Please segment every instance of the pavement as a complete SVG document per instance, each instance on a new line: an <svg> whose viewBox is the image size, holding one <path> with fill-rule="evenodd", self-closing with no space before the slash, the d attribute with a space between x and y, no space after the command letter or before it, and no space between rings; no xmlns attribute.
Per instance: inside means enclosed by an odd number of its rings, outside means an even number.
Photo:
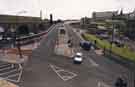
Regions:
<svg viewBox="0 0 135 87"><path fill-rule="evenodd" d="M75 52L77 51L81 51L84 55L84 60L82 64L80 65L73 64L73 60L65 56L57 55L54 52L55 45L58 38L58 28L64 24L62 24L57 24L52 27L51 26L51 30L41 41L41 43L37 49L32 52L32 55L27 63L25 68L24 69L20 83L18 85L21 87L114 87L114 84L116 80L119 76L123 76L126 80L128 83L128 87L134 87L133 84L134 78L133 73L129 68L124 66L120 64L115 61L111 60L110 59L100 55L98 55L94 52L92 50L90 51L85 51L79 47L79 44L78 44L81 40L78 35L77 36L75 32L73 32L73 28L71 27L67 24L65 24L64 25L68 31L69 36L72 38L73 42L73 48L75 48Z"/></svg>
<svg viewBox="0 0 135 87"><path fill-rule="evenodd" d="M5 80L0 80L0 87L18 87L18 86L12 83Z"/></svg>
<svg viewBox="0 0 135 87"><path fill-rule="evenodd" d="M29 56L31 55L32 51L36 49L40 43L38 42L39 43L29 44L31 45L22 46L21 49L23 56L23 58L20 58L19 54L18 56L18 49L16 48L10 48L2 50L0 50L0 87L18 87L18 82L19 84L22 75L23 69L25 65L25 64L28 60Z"/></svg>
<svg viewBox="0 0 135 87"><path fill-rule="evenodd" d="M10 63L17 63L17 64L25 62L28 60L29 56L31 56L33 50L35 50L40 44L40 42L37 42L29 45L21 46L21 52L23 56L23 58L20 58L18 51L18 49L16 48L9 48L4 50L0 50L0 58L1 56L0 61L2 61Z"/></svg>

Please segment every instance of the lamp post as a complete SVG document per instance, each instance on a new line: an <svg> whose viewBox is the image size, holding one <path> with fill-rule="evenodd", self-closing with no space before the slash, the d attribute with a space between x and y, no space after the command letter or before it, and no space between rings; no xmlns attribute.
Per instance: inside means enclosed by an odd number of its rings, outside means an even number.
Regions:
<svg viewBox="0 0 135 87"><path fill-rule="evenodd" d="M17 13L16 16L16 31L14 32L15 38L14 36L15 42L17 41L17 45L16 43L17 47L19 54L20 58L24 58L23 57L21 49L20 38L20 36L17 32L17 26L18 18L17 17L19 14L26 13L26 11L21 11Z"/></svg>
<svg viewBox="0 0 135 87"><path fill-rule="evenodd" d="M112 32L111 41L110 52L111 55L112 51L112 50L114 38L114 27L115 29L114 25L115 21L114 22L114 17L115 15L113 13L112 20Z"/></svg>
<svg viewBox="0 0 135 87"><path fill-rule="evenodd" d="M114 23L113 25L112 34L111 38L111 42L110 51L110 55L112 52L112 50L114 38Z"/></svg>

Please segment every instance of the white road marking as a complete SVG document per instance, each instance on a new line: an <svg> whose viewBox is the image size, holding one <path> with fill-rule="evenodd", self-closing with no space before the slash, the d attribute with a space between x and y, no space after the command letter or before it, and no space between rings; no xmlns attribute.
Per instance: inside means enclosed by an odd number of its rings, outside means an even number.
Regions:
<svg viewBox="0 0 135 87"><path fill-rule="evenodd" d="M11 65L12 64L3 64L5 65L1 65L0 68Z"/></svg>
<svg viewBox="0 0 135 87"><path fill-rule="evenodd" d="M9 66L7 67L0 69L0 71L4 71L5 70L13 68Z"/></svg>
<svg viewBox="0 0 135 87"><path fill-rule="evenodd" d="M100 65L98 64L93 60L89 58L90 59L88 59L92 66L98 67Z"/></svg>
<svg viewBox="0 0 135 87"><path fill-rule="evenodd" d="M63 69L54 65L50 64L50 66L57 75L64 81L70 80L77 76L78 75L74 73ZM63 75L59 73L66 73L71 75Z"/></svg>
<svg viewBox="0 0 135 87"><path fill-rule="evenodd" d="M1 73L0 74L1 75L9 74L8 76L1 78L3 79L15 82L20 82L21 76L22 76L22 72L23 68L22 68L21 64L18 64L19 68L18 69L14 69L7 72ZM13 65L12 63L12 65L5 68L1 69L0 70L1 71L12 68L11 66ZM20 71L14 74L10 75L10 73L17 71L19 70L20 70ZM16 79L17 80L11 79L10 78L18 76Z"/></svg>
<svg viewBox="0 0 135 87"><path fill-rule="evenodd" d="M15 73L17 74L10 75L4 78L3 79L15 82L20 82L22 74L22 68L20 72L21 73ZM20 76L16 79L18 80L9 79L12 77L18 76L16 75ZM19 86L18 85L18 87L19 87Z"/></svg>
<svg viewBox="0 0 135 87"><path fill-rule="evenodd" d="M17 64L19 65L19 69L22 70L22 65L21 64Z"/></svg>
<svg viewBox="0 0 135 87"><path fill-rule="evenodd" d="M21 69L17 82L20 82L22 74L22 70Z"/></svg>
<svg viewBox="0 0 135 87"><path fill-rule="evenodd" d="M17 71L17 69L15 69L8 72L2 73L0 73L0 75L3 75L11 73Z"/></svg>
<svg viewBox="0 0 135 87"><path fill-rule="evenodd" d="M48 30L46 35L48 36L57 26L56 25L52 25Z"/></svg>
<svg viewBox="0 0 135 87"><path fill-rule="evenodd" d="M98 82L98 87L111 87L111 86L103 82Z"/></svg>
<svg viewBox="0 0 135 87"><path fill-rule="evenodd" d="M17 74L10 75L6 77L8 79L12 77L18 76L19 74L20 73L15 73Z"/></svg>

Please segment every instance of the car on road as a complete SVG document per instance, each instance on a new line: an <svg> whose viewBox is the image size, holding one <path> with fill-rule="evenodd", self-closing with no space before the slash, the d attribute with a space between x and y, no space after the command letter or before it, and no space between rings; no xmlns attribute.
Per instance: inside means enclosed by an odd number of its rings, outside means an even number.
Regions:
<svg viewBox="0 0 135 87"><path fill-rule="evenodd" d="M82 58L83 54L81 52L77 52L73 58L74 65L75 64L81 64L83 61L83 56Z"/></svg>
<svg viewBox="0 0 135 87"><path fill-rule="evenodd" d="M81 41L80 44L81 47L85 50L89 51L90 50L92 45L91 42L87 41Z"/></svg>

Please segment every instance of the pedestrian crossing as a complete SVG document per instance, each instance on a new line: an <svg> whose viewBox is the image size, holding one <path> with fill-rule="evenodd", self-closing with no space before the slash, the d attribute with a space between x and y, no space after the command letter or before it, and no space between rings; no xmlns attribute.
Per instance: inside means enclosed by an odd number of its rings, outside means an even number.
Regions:
<svg viewBox="0 0 135 87"><path fill-rule="evenodd" d="M15 82L20 82L21 77L22 73L22 69L19 64L13 64L5 62L0 61L0 78L10 81Z"/></svg>

